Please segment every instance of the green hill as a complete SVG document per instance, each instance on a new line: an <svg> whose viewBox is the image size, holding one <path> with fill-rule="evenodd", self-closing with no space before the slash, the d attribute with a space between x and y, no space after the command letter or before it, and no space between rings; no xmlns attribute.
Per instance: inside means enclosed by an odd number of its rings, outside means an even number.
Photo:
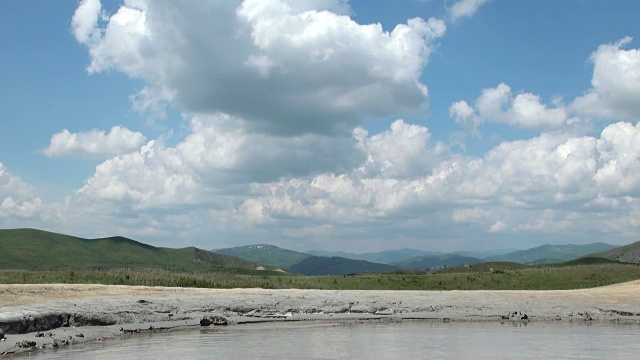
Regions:
<svg viewBox="0 0 640 360"><path fill-rule="evenodd" d="M404 261L390 264L405 270L420 270L449 267L454 267L462 265L469 265L483 262L483 260L471 257L454 254L444 254L446 255L434 256L422 256L409 259Z"/></svg>
<svg viewBox="0 0 640 360"><path fill-rule="evenodd" d="M538 264L547 263L568 261L585 255L615 248L613 245L602 243L595 243L584 245L544 245L529 249L517 251L502 255L489 257L485 259L486 261L509 262L515 262L525 264Z"/></svg>
<svg viewBox="0 0 640 360"><path fill-rule="evenodd" d="M316 256L331 257L339 257L356 260L362 260L376 263L389 264L402 261L411 258L421 256L432 256L441 255L444 253L438 252L433 252L414 249L404 248L405 249L387 250L378 252L358 253L316 250L308 251L305 253Z"/></svg>
<svg viewBox="0 0 640 360"><path fill-rule="evenodd" d="M259 244L257 245L253 245L214 250L215 253L220 254L237 257L243 259L257 263L280 268L289 268L294 265L307 258L312 257L310 255L280 248L276 246L263 244Z"/></svg>
<svg viewBox="0 0 640 360"><path fill-rule="evenodd" d="M601 257L585 256L587 257L583 257L555 264L549 264L548 268L549 267L577 266L588 265L614 264L618 263L617 261Z"/></svg>
<svg viewBox="0 0 640 360"><path fill-rule="evenodd" d="M398 269L393 266L360 260L356 260L340 257L333 257L315 256L284 249L271 245L260 244L215 250L215 253L233 256L254 262L277 267L285 268L297 273L310 276L317 275L343 275L368 272L383 272Z"/></svg>
<svg viewBox="0 0 640 360"><path fill-rule="evenodd" d="M213 253L193 247L178 249L154 247L140 242L122 237L114 237L98 239L88 239L31 229L14 229L10 230L0 230L0 269L31 270L48 270L78 268L153 268L186 271L219 271L243 273L252 273L258 268L257 264L241 259Z"/></svg>
<svg viewBox="0 0 640 360"><path fill-rule="evenodd" d="M294 265L289 268L290 270L304 275L313 276L320 276L331 275L336 276L375 272L385 272L397 270L397 268L389 265L369 262L368 261L348 259L339 257L325 257L311 256Z"/></svg>
<svg viewBox="0 0 640 360"><path fill-rule="evenodd" d="M624 246L619 247L612 249L589 254L588 257L598 257L616 261L626 263L640 264L640 241Z"/></svg>

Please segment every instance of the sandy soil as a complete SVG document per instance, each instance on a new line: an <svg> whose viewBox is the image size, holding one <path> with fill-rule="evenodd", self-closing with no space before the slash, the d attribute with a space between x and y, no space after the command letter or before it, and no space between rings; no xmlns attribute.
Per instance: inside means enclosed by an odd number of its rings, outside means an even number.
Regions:
<svg viewBox="0 0 640 360"><path fill-rule="evenodd" d="M622 284L592 289L557 291L351 291L175 288L56 284L50 285L0 285L0 328L4 331L6 339L0 342L0 354L10 354L51 347L56 343L62 346L79 342L98 341L138 331L155 331L186 326L199 326L200 319L211 316L224 316L231 325L268 321L349 321L353 320L400 321L411 319L427 319L441 321L587 321L594 322L611 321L640 322L640 280ZM15 346L24 340L35 341L35 346Z"/></svg>

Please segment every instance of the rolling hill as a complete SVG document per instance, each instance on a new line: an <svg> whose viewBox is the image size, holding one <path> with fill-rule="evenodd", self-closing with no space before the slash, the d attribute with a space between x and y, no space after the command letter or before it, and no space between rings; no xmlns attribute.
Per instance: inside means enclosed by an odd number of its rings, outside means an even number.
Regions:
<svg viewBox="0 0 640 360"><path fill-rule="evenodd" d="M358 253L327 251L315 250L307 251L306 253L316 256L331 257L339 257L356 260L361 260L378 263L389 264L402 261L411 258L421 256L430 256L443 255L443 252L433 252L414 249L404 248L405 249L387 250L378 252Z"/></svg>
<svg viewBox="0 0 640 360"><path fill-rule="evenodd" d="M536 264L561 262L574 259L585 255L616 248L612 245L603 243L594 243L585 245L544 245L525 250L517 251L502 255L489 257L485 259L486 261L507 262L515 262L525 264Z"/></svg>
<svg viewBox="0 0 640 360"><path fill-rule="evenodd" d="M340 257L333 257L315 256L284 249L271 245L260 244L215 250L217 254L224 254L267 265L286 268L294 272L309 276L322 275L344 275L356 273L371 272L382 272L394 270L398 268L389 265Z"/></svg>
<svg viewBox="0 0 640 360"><path fill-rule="evenodd" d="M0 269L31 270L49 270L75 268L153 268L186 271L218 271L244 273L254 273L259 265L242 259L214 253L193 247L178 249L156 247L123 237L113 237L97 239L88 239L31 229L13 229L9 230L0 230Z"/></svg>
<svg viewBox="0 0 640 360"><path fill-rule="evenodd" d="M412 258L401 262L391 264L405 270L420 270L459 266L475 264L484 262L483 260L471 257L463 256L455 254L444 254L446 255L434 256L424 256Z"/></svg>
<svg viewBox="0 0 640 360"><path fill-rule="evenodd" d="M596 257L603 258L620 262L627 263L640 264L640 241L627 245L586 255L589 257Z"/></svg>
<svg viewBox="0 0 640 360"><path fill-rule="evenodd" d="M244 246L214 250L215 253L236 257L257 263L276 267L289 268L307 258L312 257L310 255L280 248L276 246L264 244L254 245Z"/></svg>
<svg viewBox="0 0 640 360"><path fill-rule="evenodd" d="M362 260L356 260L337 257L327 257L311 256L292 266L288 269L294 272L310 276L326 276L324 275L336 276L374 272L387 272L397 270L397 267L385 264L374 263Z"/></svg>

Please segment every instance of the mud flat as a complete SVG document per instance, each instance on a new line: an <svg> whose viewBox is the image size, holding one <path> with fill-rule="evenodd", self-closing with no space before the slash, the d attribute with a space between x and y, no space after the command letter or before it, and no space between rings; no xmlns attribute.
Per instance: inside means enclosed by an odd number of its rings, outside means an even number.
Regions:
<svg viewBox="0 0 640 360"><path fill-rule="evenodd" d="M541 291L370 291L227 289L208 289L57 284L39 285L0 285L0 338L0 356L9 356L26 352L64 346L91 341L104 341L141 332L160 331L197 326L211 321L237 326L259 322L272 322L274 326L279 326L278 322L309 321L343 322L348 321L396 321L419 320L448 321L488 321L635 322L640 324L640 280L616 285L580 290Z"/></svg>

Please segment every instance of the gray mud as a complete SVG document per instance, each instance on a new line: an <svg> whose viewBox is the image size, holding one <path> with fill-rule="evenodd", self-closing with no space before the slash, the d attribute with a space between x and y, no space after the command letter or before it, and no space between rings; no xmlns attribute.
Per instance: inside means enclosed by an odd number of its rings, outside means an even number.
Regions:
<svg viewBox="0 0 640 360"><path fill-rule="evenodd" d="M6 338L0 341L0 354L4 356L92 341L102 341L137 333L200 326L202 319L212 319L215 324L220 316L231 326L262 322L316 321L396 321L419 320L452 321L504 321L527 322L531 321L640 322L640 281L622 285L584 290L554 291L345 291L236 289L229 290L126 287L112 287L96 285L86 285L91 291L80 285L0 285L0 311L0 327ZM21 297L22 291L30 295Z"/></svg>

